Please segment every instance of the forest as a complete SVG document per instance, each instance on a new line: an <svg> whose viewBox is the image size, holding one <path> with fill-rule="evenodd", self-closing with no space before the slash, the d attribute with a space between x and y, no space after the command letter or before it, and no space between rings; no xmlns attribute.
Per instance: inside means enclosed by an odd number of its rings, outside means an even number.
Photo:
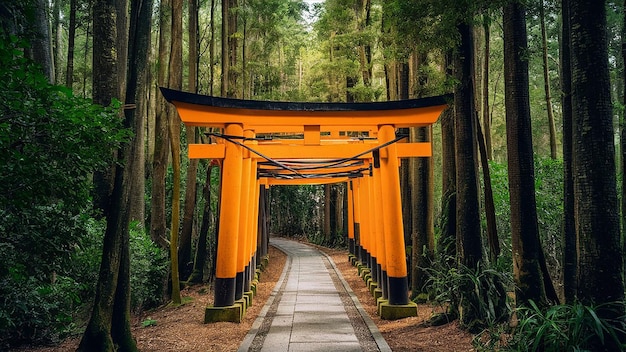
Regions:
<svg viewBox="0 0 626 352"><path fill-rule="evenodd" d="M137 351L130 327L130 316L169 302L181 304L180 287L213 284L220 185L220 162L187 158L187 144L209 143L208 129L186 128L158 90L162 87L214 96L252 100L314 102L378 102L452 94L454 98L433 127L404 130L412 142L432 141L433 158L414 158L400 165L403 223L412 300L444 305L447 312L431 318L432 325L456 321L471 334L494 337L476 340L476 350L615 351L626 349L626 311L624 278L626 263L626 126L624 122L626 87L626 3L602 0L221 0L5 0L0 3L0 83L0 150L0 351L24 345L55 345L69 336L82 336L78 351ZM347 248L347 191L344 184L315 186L275 186L269 192L271 233L336 248Z"/></svg>

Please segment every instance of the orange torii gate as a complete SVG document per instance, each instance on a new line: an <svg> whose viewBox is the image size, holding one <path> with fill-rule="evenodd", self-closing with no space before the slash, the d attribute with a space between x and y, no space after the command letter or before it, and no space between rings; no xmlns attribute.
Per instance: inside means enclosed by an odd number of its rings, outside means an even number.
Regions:
<svg viewBox="0 0 626 352"><path fill-rule="evenodd" d="M166 100L175 105L182 121L188 126L222 128L222 134L212 134L215 144L189 144L189 158L223 159L221 199L216 269L214 306L206 308L205 321L240 321L251 302L254 290L256 269L266 251L267 231L258 219L264 210L263 201L265 189L273 185L319 184L345 182L348 190L348 231L351 261L359 266L359 270L377 301L381 317L390 320L417 314L416 305L408 299L408 281L400 194L399 163L401 158L432 156L431 142L399 143L405 136L396 136L396 128L423 127L433 124L447 105L447 96L389 102L361 103L303 103L256 101L213 97L160 88Z"/></svg>

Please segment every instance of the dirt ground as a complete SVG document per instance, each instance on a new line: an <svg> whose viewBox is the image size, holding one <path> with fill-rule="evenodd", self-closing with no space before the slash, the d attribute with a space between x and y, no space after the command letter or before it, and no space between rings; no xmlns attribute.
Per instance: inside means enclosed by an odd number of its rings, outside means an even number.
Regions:
<svg viewBox="0 0 626 352"><path fill-rule="evenodd" d="M242 323L223 323L203 324L204 307L212 303L213 295L208 286L195 286L182 291L184 304L177 307L167 306L133 317L133 334L141 351L236 351L267 300L284 267L286 256L277 249L270 247L270 261L267 269L262 275L253 304L248 310ZM333 260L357 296L362 305L379 329L393 351L433 351L450 352L473 351L471 335L459 329L456 323L435 327L425 327L422 323L430 317L437 308L427 305L419 305L418 312L419 316L395 321L384 321L377 316L375 302L354 267L348 261L347 251L323 249ZM67 339L58 346L31 348L21 348L16 351L41 352L58 352L75 351L81 337Z"/></svg>

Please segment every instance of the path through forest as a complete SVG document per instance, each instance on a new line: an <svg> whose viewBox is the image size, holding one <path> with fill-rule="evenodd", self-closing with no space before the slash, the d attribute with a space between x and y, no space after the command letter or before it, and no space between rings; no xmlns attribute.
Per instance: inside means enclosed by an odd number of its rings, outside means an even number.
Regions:
<svg viewBox="0 0 626 352"><path fill-rule="evenodd" d="M224 323L203 324L204 307L212 303L213 293L204 286L196 286L183 290L184 304L178 307L167 306L135 316L133 320L133 334L141 351L191 352L200 351L236 351L246 336L279 279L286 261L286 255L274 247L270 247L270 263L267 269L262 275L253 306L249 308L242 324ZM431 351L450 352L473 351L471 335L459 329L456 323L435 327L426 327L422 325L437 308L429 305L418 305L418 316L394 321L385 321L376 316L376 305L362 279L358 276L357 271L348 261L347 251L317 247L327 254L351 288L364 309L369 315L393 351ZM33 348L21 348L16 351L31 352L64 352L75 351L80 337L71 338L56 346Z"/></svg>

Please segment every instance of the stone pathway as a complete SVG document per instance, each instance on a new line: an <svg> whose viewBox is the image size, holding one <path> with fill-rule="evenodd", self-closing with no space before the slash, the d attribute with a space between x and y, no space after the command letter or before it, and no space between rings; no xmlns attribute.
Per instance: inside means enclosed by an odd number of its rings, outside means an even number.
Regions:
<svg viewBox="0 0 626 352"><path fill-rule="evenodd" d="M364 310L330 258L315 248L298 242L273 237L270 243L289 255L283 273L266 304L240 347L238 351L347 351L391 351L374 323Z"/></svg>

